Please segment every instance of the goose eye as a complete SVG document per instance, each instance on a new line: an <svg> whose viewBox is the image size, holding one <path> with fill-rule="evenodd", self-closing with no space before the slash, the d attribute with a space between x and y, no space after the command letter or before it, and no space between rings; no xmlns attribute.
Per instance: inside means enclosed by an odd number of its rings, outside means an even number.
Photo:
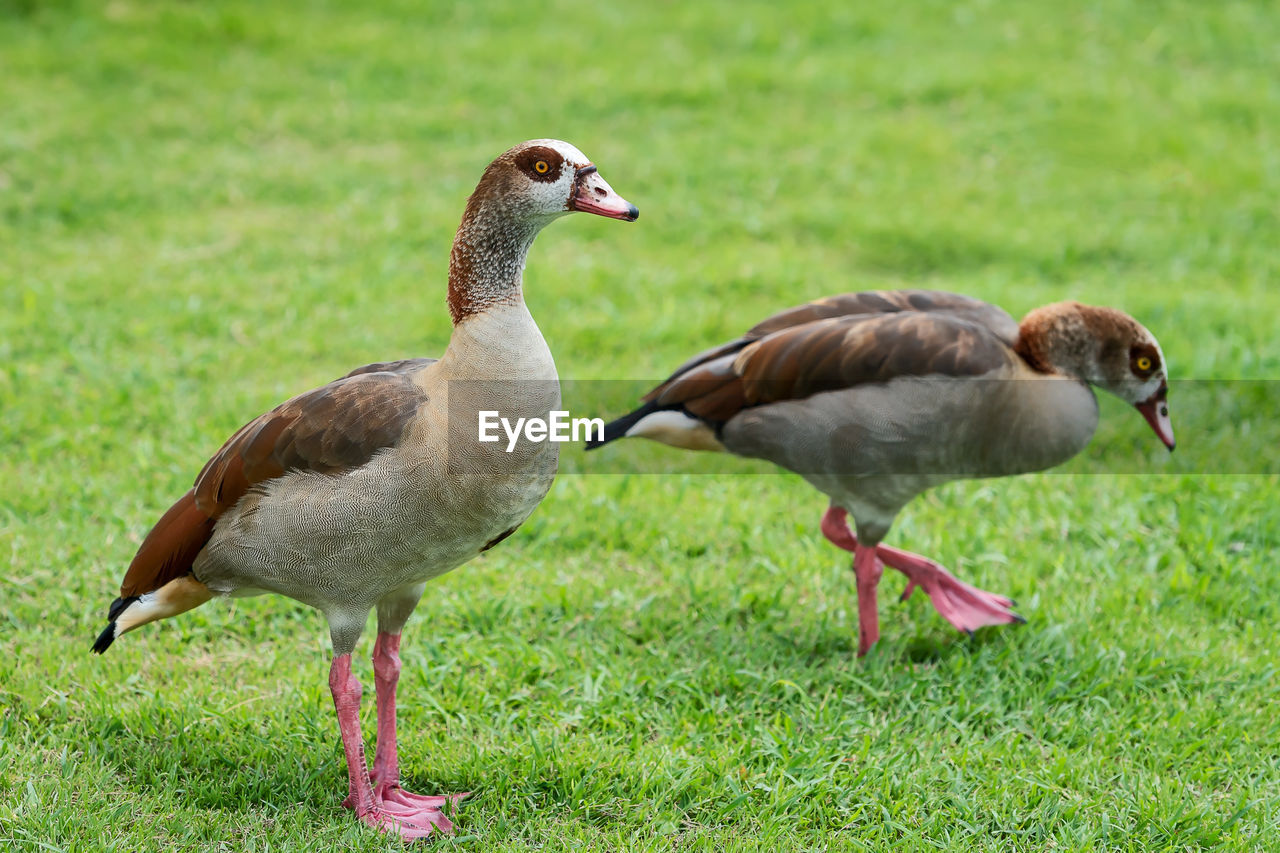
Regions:
<svg viewBox="0 0 1280 853"><path fill-rule="evenodd" d="M539 174L546 174L550 168L548 163L544 160L537 160L534 165L534 170Z"/></svg>
<svg viewBox="0 0 1280 853"><path fill-rule="evenodd" d="M1151 369L1152 363L1151 359L1146 356L1141 356L1137 358L1135 363L1138 370L1146 372Z"/></svg>

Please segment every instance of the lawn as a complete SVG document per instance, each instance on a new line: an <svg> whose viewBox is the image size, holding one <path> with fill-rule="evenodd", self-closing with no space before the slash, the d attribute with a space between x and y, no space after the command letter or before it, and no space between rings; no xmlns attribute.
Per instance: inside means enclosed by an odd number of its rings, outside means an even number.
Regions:
<svg viewBox="0 0 1280 853"><path fill-rule="evenodd" d="M882 644L859 661L850 561L817 534L824 499L796 477L744 469L705 474L677 451L624 443L588 456L572 451L550 496L514 538L432 585L405 633L401 756L411 790L473 791L444 850L1280 850L1279 465L1234 449L1220 431L1275 429L1264 380L1280 377L1280 93L1275 66L1280 20L1269 2L599 3L0 2L0 849L56 851L398 849L339 808L346 776L327 685L328 639L319 614L276 597L217 603L128 635L100 659L88 650L140 538L235 427L281 400L370 361L440 353L450 335L444 292L449 244L467 195L490 158L523 138L554 135L579 145L643 215L634 226L577 216L551 226L532 249L525 293L567 380L650 380L780 308L837 291L923 285L976 295L1015 313L1066 297L1124 308L1156 332L1177 380L1260 380L1228 409L1171 400L1182 456L1170 459L1134 412L1106 404L1106 441L1142 442L1120 474L1064 473L947 486L911 505L888 541L938 557L969 582L1015 597L1028 624L958 636L920 596L899 605L900 576L882 584ZM372 696L368 633L357 671Z"/></svg>

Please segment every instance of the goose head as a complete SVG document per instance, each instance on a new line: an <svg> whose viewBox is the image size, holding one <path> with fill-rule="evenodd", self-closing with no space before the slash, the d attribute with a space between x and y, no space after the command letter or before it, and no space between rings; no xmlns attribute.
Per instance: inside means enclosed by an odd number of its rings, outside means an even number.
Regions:
<svg viewBox="0 0 1280 853"><path fill-rule="evenodd" d="M1154 335L1132 317L1116 309L1084 305L1076 302L1062 302L1034 310L1021 322L1018 348L1033 365L1041 369L1065 373L1087 381L1136 407L1165 446L1171 451L1176 447L1167 401L1168 385L1167 366L1160 346Z"/></svg>
<svg viewBox="0 0 1280 853"><path fill-rule="evenodd" d="M600 175L595 165L576 147L560 140L538 139L517 145L495 159L485 171L468 206L482 208L492 215L502 215L539 229L555 219L575 211L584 212L619 220L634 221L639 217L638 208L618 195Z"/></svg>
<svg viewBox="0 0 1280 853"><path fill-rule="evenodd" d="M640 214L636 206L620 197L600 175L596 167L578 148L559 140L537 139L517 145L500 155L488 166L467 203L451 252L448 305L455 324L492 306L520 298L521 281L526 255L537 234L549 223L569 213L579 211L625 221L635 221Z"/></svg>

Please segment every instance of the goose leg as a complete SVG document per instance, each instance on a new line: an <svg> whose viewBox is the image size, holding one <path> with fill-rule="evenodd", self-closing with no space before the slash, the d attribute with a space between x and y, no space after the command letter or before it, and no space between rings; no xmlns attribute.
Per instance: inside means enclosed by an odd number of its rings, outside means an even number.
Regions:
<svg viewBox="0 0 1280 853"><path fill-rule="evenodd" d="M453 825L442 810L446 803L458 801L469 794L465 793L443 796L428 796L409 793L400 786L397 743L396 691L401 668L399 654L400 634L379 631L374 647L373 661L377 702L377 737L375 757L370 778L375 797L387 810L416 824L436 826L444 834L452 833Z"/></svg>
<svg viewBox="0 0 1280 853"><path fill-rule="evenodd" d="M856 546L853 566L856 580L859 621L859 638L858 657L864 656L879 639L879 626L877 596L877 587L883 572L884 565L879 558L874 547Z"/></svg>
<svg viewBox="0 0 1280 853"><path fill-rule="evenodd" d="M334 657L331 666L329 681L340 729L349 776L349 793L344 805L352 809L361 821L384 832L398 834L404 841L428 837L433 832L431 824L417 826L384 809L377 799L371 786L365 759L363 738L360 726L359 713L362 689L351 668L351 654L345 653Z"/></svg>
<svg viewBox="0 0 1280 853"><path fill-rule="evenodd" d="M821 529L825 537L835 545L855 554L853 568L855 573L859 616L859 640L858 657L865 656L879 638L878 606L876 597L878 584L883 572L883 565L874 547L861 547L846 521L847 512L833 504L822 517Z"/></svg>
<svg viewBox="0 0 1280 853"><path fill-rule="evenodd" d="M847 523L847 511L834 505L829 507L822 520L821 527L824 536L836 546L855 554L855 570L857 574L859 556L865 551L872 550L880 562L905 574L909 581L900 601L909 598L917 586L925 591L938 613L959 630L971 633L979 627L1025 621L1012 610L1013 603L1010 599L976 588L961 581L936 562L923 556L885 545L877 545L872 549L861 546ZM858 573L860 625L865 622L861 573ZM865 654L860 640L860 654Z"/></svg>
<svg viewBox="0 0 1280 853"><path fill-rule="evenodd" d="M847 523L847 511L833 504L829 506L822 519L820 525L823 535L833 544L842 549L854 553L859 546L857 539Z"/></svg>

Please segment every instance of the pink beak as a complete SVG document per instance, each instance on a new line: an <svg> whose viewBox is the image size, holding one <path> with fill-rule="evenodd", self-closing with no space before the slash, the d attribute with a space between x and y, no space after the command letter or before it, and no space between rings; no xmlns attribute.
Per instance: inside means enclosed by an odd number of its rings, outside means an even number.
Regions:
<svg viewBox="0 0 1280 853"><path fill-rule="evenodd" d="M635 221L639 215L638 208L618 195L598 173L594 165L588 165L577 170L573 194L569 202L569 209L627 221Z"/></svg>
<svg viewBox="0 0 1280 853"><path fill-rule="evenodd" d="M1136 408L1140 411L1155 433L1170 451L1174 450L1176 444L1172 428L1166 397L1167 389L1162 387L1158 392L1145 402L1136 404Z"/></svg>

